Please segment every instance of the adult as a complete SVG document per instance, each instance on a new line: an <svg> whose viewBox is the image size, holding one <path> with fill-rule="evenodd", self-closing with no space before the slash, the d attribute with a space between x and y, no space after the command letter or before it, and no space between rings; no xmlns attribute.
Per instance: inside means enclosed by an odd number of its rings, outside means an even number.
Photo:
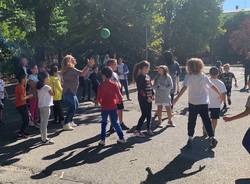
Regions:
<svg viewBox="0 0 250 184"><path fill-rule="evenodd" d="M243 64L244 66L245 71L244 76L245 79L244 88L242 89L246 90L247 89L248 81L250 81L250 52L248 52ZM249 88L248 90L250 90Z"/></svg>
<svg viewBox="0 0 250 184"><path fill-rule="evenodd" d="M76 59L71 55L66 55L63 60L62 62L62 66L63 88L63 99L64 103L68 106L68 109L64 123L63 130L69 131L75 129L72 127L76 127L77 125L73 122L73 118L77 109L78 109L79 103L76 95L77 93L78 88L79 84L79 76L87 76L91 67L95 64L93 60L88 60L87 66L84 67L83 70L79 70L74 67L77 63Z"/></svg>
<svg viewBox="0 0 250 184"><path fill-rule="evenodd" d="M28 64L29 62L27 58L25 57L21 57L19 60L18 66L15 74L17 79L18 78L21 76L26 75L28 77L29 74L31 74L30 70L28 68Z"/></svg>
<svg viewBox="0 0 250 184"><path fill-rule="evenodd" d="M173 88L170 93L171 97L171 101L172 103L176 92L176 88L178 93L179 91L178 92L179 88L179 77L181 72L179 64L175 59L175 57L174 57L172 52L170 51L166 51L164 54L164 59L165 63L168 67L170 76L171 76L173 83Z"/></svg>
<svg viewBox="0 0 250 184"><path fill-rule="evenodd" d="M132 101L131 100L129 96L128 83L128 78L129 70L128 66L124 63L122 58L119 58L118 60L117 71L121 85L121 94L123 91L123 87L124 87L126 95L128 101Z"/></svg>

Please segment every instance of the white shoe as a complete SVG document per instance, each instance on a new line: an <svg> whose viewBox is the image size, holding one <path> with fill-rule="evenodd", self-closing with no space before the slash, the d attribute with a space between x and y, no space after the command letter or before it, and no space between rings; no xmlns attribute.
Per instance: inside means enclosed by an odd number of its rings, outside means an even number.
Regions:
<svg viewBox="0 0 250 184"><path fill-rule="evenodd" d="M79 125L75 124L72 120L72 122L70 122L71 127L77 127Z"/></svg>
<svg viewBox="0 0 250 184"><path fill-rule="evenodd" d="M122 144L126 143L126 140L124 139L118 139L117 142L118 144Z"/></svg>
<svg viewBox="0 0 250 184"><path fill-rule="evenodd" d="M105 146L105 141L103 140L101 140L98 145L101 146Z"/></svg>
<svg viewBox="0 0 250 184"><path fill-rule="evenodd" d="M75 129L72 127L71 127L70 123L67 123L67 124L63 126L63 130L67 131L71 131Z"/></svg>

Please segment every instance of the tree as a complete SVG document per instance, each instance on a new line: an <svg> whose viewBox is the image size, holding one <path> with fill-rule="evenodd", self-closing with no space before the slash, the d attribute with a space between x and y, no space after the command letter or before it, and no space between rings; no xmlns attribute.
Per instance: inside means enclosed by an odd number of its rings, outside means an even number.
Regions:
<svg viewBox="0 0 250 184"><path fill-rule="evenodd" d="M242 55L246 55L246 53L250 51L250 17L248 17L242 22L239 28L239 29L232 31L232 33L230 35L229 42L234 50L238 53Z"/></svg>

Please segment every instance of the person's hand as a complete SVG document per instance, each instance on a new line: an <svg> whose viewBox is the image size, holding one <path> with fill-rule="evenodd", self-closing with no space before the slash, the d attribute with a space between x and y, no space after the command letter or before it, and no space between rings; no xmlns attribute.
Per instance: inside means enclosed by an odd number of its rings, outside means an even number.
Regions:
<svg viewBox="0 0 250 184"><path fill-rule="evenodd" d="M232 121L232 118L230 117L223 117L223 120L226 122Z"/></svg>
<svg viewBox="0 0 250 184"><path fill-rule="evenodd" d="M148 103L152 103L152 98L149 98L147 99Z"/></svg>

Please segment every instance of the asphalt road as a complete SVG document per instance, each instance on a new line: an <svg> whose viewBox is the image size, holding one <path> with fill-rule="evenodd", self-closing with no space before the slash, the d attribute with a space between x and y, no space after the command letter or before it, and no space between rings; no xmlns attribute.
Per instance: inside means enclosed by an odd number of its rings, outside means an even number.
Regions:
<svg viewBox="0 0 250 184"><path fill-rule="evenodd" d="M171 184L250 184L250 157L241 144L243 136L249 126L249 117L230 123L226 123L220 120L217 128L216 135L219 142L217 147L213 150L208 149L208 142L200 137L202 135L201 126L201 120L199 119L197 124L193 149L182 149L186 143L187 139L187 114L181 116L179 112L187 106L187 97L186 93L175 108L176 114L173 120L177 126L176 128L168 128L165 120L162 128L154 128L155 135L151 137L141 138L136 138L130 133L126 133L127 143L123 145L116 145L117 138L115 134L107 138L107 145L103 148L98 147L100 128L100 112L90 103L86 103L82 104L75 120L80 125L72 132L62 132L60 126L51 124L49 126L50 138L51 136L56 144L43 147L39 142L40 138L37 130L32 130L32 137L25 140L16 140L14 132L19 123L17 114L13 108L8 108L7 113L7 117L12 117L13 121L8 122L4 127L0 127L0 183L35 184L40 183L59 184L63 183L70 184L80 183L87 184L162 184L168 183ZM124 115L125 121L131 128L135 126L140 115L139 107L136 98L136 93L132 93L133 102L125 102L126 111ZM241 92L237 89L233 89L232 105L226 114L235 114L244 110L245 103L247 98L250 94ZM240 86L243 86L243 80L242 69L234 68L233 70L238 78Z"/></svg>

